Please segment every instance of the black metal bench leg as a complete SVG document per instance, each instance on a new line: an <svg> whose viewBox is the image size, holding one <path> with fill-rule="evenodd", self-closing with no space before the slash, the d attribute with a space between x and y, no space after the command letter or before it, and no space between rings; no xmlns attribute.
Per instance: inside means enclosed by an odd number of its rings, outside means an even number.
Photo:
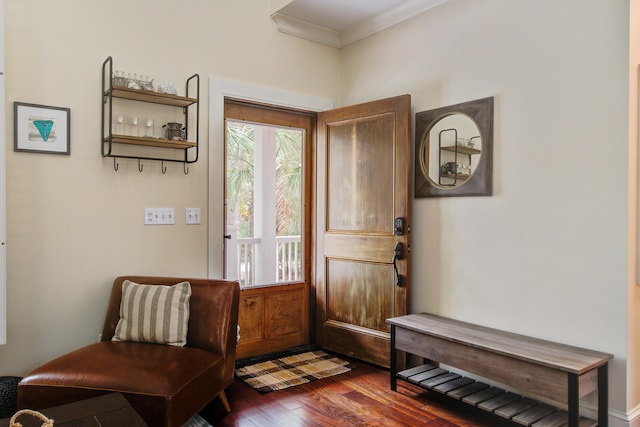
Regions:
<svg viewBox="0 0 640 427"><path fill-rule="evenodd" d="M608 366L609 365L605 364L598 368L598 427L608 427Z"/></svg>
<svg viewBox="0 0 640 427"><path fill-rule="evenodd" d="M568 373L568 423L569 427L578 427L579 411L579 398L578 389L579 385L578 380L578 374Z"/></svg>
<svg viewBox="0 0 640 427"><path fill-rule="evenodd" d="M390 349L390 387L392 391L397 391L397 351L395 347L396 333L396 326L391 324Z"/></svg>

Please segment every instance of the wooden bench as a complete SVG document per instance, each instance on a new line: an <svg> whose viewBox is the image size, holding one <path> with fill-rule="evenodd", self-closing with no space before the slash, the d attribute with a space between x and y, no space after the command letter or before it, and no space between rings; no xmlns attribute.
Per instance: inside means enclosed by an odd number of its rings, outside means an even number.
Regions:
<svg viewBox="0 0 640 427"><path fill-rule="evenodd" d="M568 425L574 427L596 424L592 421L579 416L579 399L594 391L598 390L598 426L607 427L608 391L608 361L613 358L611 354L565 345L471 324L425 313L386 319L391 326L391 389L396 391L397 377L409 381L429 390L433 390L494 413L519 424L540 427ZM560 411L549 405L483 383L440 368L439 362L516 389L530 392L567 405L568 411ZM400 351L419 356L432 362L398 372L398 355Z"/></svg>

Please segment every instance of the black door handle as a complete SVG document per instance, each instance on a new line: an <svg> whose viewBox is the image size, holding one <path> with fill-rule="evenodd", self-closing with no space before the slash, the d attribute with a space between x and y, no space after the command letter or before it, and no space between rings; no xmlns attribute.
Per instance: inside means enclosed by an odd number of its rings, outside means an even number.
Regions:
<svg viewBox="0 0 640 427"><path fill-rule="evenodd" d="M404 245L400 242L398 242L394 250L394 260L400 260L404 258Z"/></svg>
<svg viewBox="0 0 640 427"><path fill-rule="evenodd" d="M392 261L396 277L396 286L401 287L403 286L404 278L399 272L396 261L404 258L404 245L400 242L398 242L394 250L394 256Z"/></svg>

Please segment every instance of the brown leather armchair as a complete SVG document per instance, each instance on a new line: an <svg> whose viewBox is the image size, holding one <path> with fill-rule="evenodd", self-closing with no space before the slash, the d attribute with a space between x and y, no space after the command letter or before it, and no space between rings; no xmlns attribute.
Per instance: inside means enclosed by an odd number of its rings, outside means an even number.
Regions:
<svg viewBox="0 0 640 427"><path fill-rule="evenodd" d="M115 279L100 342L86 346L50 361L28 374L18 385L18 408L42 409L98 396L106 393L121 392L150 426L181 426L216 397L220 397L225 408L231 411L224 391L233 381L236 353L239 294L239 283L230 281L199 279L135 276L123 276ZM120 314L120 302L122 295L122 283L127 279L140 284L171 285L184 281L191 283L190 315L188 325L187 343L185 347L133 342L111 342Z"/></svg>

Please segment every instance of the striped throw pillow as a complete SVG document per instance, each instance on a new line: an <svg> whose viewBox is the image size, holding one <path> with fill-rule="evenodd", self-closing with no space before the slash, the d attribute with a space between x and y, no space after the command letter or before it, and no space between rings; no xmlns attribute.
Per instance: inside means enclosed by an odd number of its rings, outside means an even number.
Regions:
<svg viewBox="0 0 640 427"><path fill-rule="evenodd" d="M120 311L120 317L112 341L129 341L155 343L179 346L184 346L186 342L189 313L189 302L191 294L190 282L182 282L171 286L153 285L144 285L125 280L123 284Z"/></svg>

